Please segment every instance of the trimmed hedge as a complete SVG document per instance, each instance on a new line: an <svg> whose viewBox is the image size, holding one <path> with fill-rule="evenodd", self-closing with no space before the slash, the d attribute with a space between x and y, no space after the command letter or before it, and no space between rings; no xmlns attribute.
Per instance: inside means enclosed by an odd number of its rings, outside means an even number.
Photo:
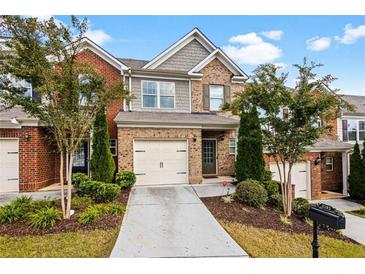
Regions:
<svg viewBox="0 0 365 274"><path fill-rule="evenodd" d="M115 182L122 188L129 188L133 186L135 184L136 180L136 176L134 172L130 171L123 171L118 173L117 172Z"/></svg>
<svg viewBox="0 0 365 274"><path fill-rule="evenodd" d="M75 188L78 189L80 184L84 182L90 182L91 180L92 179L85 174L83 173L75 173L73 174L72 175L72 183Z"/></svg>
<svg viewBox="0 0 365 274"><path fill-rule="evenodd" d="M310 205L308 200L304 198L295 198L292 203L292 208L294 213L300 218L304 219L308 217L309 217Z"/></svg>
<svg viewBox="0 0 365 274"><path fill-rule="evenodd" d="M247 180L242 182L237 185L235 196L239 201L247 204L251 206L260 208L265 206L268 200L268 194L266 190L259 181L249 179Z"/></svg>
<svg viewBox="0 0 365 274"><path fill-rule="evenodd" d="M77 191L77 193L81 196L88 196L92 198L95 202L108 202L114 200L120 192L120 188L118 185L111 183L107 183L96 181L87 181L89 180L81 182L78 186Z"/></svg>

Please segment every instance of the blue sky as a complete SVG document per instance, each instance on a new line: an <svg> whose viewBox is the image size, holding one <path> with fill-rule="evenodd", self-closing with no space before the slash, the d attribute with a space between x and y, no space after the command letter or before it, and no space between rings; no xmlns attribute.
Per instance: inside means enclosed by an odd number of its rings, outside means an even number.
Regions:
<svg viewBox="0 0 365 274"><path fill-rule="evenodd" d="M296 71L292 68L292 64L301 63L304 57L326 65L317 70L319 75L331 74L339 79L333 83L333 87L341 89L341 93L365 95L365 16L360 16L86 16L90 22L90 31L88 35L108 51L117 57L124 57L150 60L196 26L201 30L219 47L223 48L240 66L249 75L258 63L267 62L276 63L283 66L283 71L290 73L288 85L293 85ZM55 16L59 20L69 23L69 16Z"/></svg>

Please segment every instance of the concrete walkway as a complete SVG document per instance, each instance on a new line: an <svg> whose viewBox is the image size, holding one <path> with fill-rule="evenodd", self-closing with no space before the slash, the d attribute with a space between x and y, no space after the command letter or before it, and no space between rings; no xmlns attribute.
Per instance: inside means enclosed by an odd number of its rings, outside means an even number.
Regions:
<svg viewBox="0 0 365 274"><path fill-rule="evenodd" d="M346 218L346 228L341 232L346 236L364 245L365 245L365 219L346 213L348 211L353 211L358 210L363 206L359 204L343 199L327 199L329 200L324 200L312 201L318 203L323 203L331 206L343 212Z"/></svg>
<svg viewBox="0 0 365 274"><path fill-rule="evenodd" d="M219 224L201 201L194 190L191 186L186 185L184 186L144 187L135 187L131 192L126 212L119 236L112 252L111 257L248 257L247 253L239 247L237 243L231 238Z"/></svg>
<svg viewBox="0 0 365 274"><path fill-rule="evenodd" d="M59 190L57 191L45 191L31 192L11 193L4 193L0 194L0 205L3 205L8 203L18 197L25 196L32 197L33 200L53 199L60 198L61 194Z"/></svg>

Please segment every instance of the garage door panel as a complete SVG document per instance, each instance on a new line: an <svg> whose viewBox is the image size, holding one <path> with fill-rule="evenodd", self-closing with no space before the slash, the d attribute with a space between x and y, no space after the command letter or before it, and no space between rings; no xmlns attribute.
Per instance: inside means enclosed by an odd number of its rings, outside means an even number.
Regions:
<svg viewBox="0 0 365 274"><path fill-rule="evenodd" d="M19 164L18 139L0 139L0 192L19 192Z"/></svg>
<svg viewBox="0 0 365 274"><path fill-rule="evenodd" d="M295 164L292 168L291 179L292 177L292 184L295 185L295 197L310 198L310 196L308 184L309 178L308 179L309 174L307 170L307 163L305 162L300 162ZM270 163L270 171L272 172L273 180L280 181L280 178L277 166L275 162L271 162L273 163ZM282 165L280 165L280 169L282 173L283 172ZM288 165L286 165L286 172L288 169Z"/></svg>
<svg viewBox="0 0 365 274"><path fill-rule="evenodd" d="M135 140L134 145L134 169L136 173L142 175L137 175L137 181L136 185L147 185L170 184L181 184L187 182L187 148L186 141L178 140ZM144 176L140 173L146 174Z"/></svg>

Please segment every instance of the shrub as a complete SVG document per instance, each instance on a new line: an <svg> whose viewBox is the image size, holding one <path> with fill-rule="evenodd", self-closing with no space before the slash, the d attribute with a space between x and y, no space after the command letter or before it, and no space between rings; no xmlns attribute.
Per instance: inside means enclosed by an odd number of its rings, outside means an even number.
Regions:
<svg viewBox="0 0 365 274"><path fill-rule="evenodd" d="M292 203L292 207L293 211L296 215L302 219L309 217L310 204L309 203L307 199L303 198L295 198Z"/></svg>
<svg viewBox="0 0 365 274"><path fill-rule="evenodd" d="M234 198L233 195L227 195L222 197L222 201L227 204L231 204L230 203L234 202Z"/></svg>
<svg viewBox="0 0 365 274"><path fill-rule="evenodd" d="M71 208L75 209L82 210L88 207L93 204L93 201L91 197L87 196L82 196L74 195L72 198L71 204Z"/></svg>
<svg viewBox="0 0 365 274"><path fill-rule="evenodd" d="M135 184L136 180L136 176L134 172L130 171L123 171L116 174L116 183L122 188L129 188L133 186Z"/></svg>
<svg viewBox="0 0 365 274"><path fill-rule="evenodd" d="M90 223L97 220L102 216L106 214L111 214L120 215L124 214L125 210L125 209L122 205L114 204L99 204L97 205L93 205L89 206L86 210L79 215L79 221L81 224L85 224Z"/></svg>
<svg viewBox="0 0 365 274"><path fill-rule="evenodd" d="M54 225L57 221L61 220L62 216L61 212L54 208L46 207L47 208L40 209L33 213L30 213L28 218L31 226L38 229L43 229Z"/></svg>
<svg viewBox="0 0 365 274"><path fill-rule="evenodd" d="M262 181L261 183L264 187L266 190L268 194L268 196L270 199L272 195L279 193L279 186L277 182L272 180L267 180L269 181Z"/></svg>
<svg viewBox="0 0 365 274"><path fill-rule="evenodd" d="M99 202L106 202L114 200L119 193L120 192L120 188L118 185L110 183L105 183L97 181L84 181L79 184L78 194L81 196L87 196L91 197L94 201Z"/></svg>
<svg viewBox="0 0 365 274"><path fill-rule="evenodd" d="M277 209L282 210L283 210L283 205L282 194L278 193L275 194L274 194L270 197L269 201L271 205L275 206Z"/></svg>
<svg viewBox="0 0 365 274"><path fill-rule="evenodd" d="M258 207L263 207L267 204L268 196L267 192L263 186L258 181L250 179L247 180L242 182L237 185L236 193L235 196L238 200L247 204L251 206Z"/></svg>
<svg viewBox="0 0 365 274"><path fill-rule="evenodd" d="M0 223L12 223L26 217L28 213L32 210L32 206L33 202L31 197L22 196L17 198L10 203L10 204L0 207Z"/></svg>
<svg viewBox="0 0 365 274"><path fill-rule="evenodd" d="M75 188L78 189L80 184L83 182L91 181L91 178L86 175L87 174L81 173L76 173L72 174L72 183Z"/></svg>
<svg viewBox="0 0 365 274"><path fill-rule="evenodd" d="M45 199L43 200L37 200L32 202L31 207L31 211L34 211L49 207L49 208L53 207L57 207L59 205L60 201L56 199Z"/></svg>

